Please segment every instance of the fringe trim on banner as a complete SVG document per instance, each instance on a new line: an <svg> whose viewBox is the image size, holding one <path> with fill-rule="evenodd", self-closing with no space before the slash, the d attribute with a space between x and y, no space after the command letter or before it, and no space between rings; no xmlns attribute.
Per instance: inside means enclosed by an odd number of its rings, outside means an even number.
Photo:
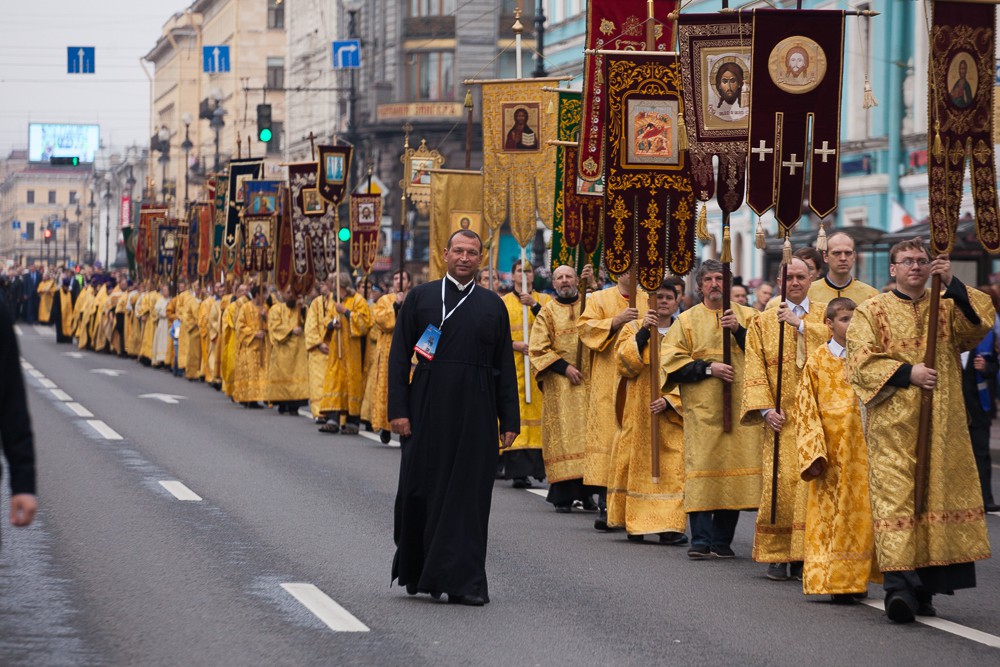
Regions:
<svg viewBox="0 0 1000 667"><path fill-rule="evenodd" d="M818 234L815 245L816 250L823 252L827 251L828 246L827 241L827 237L823 223L821 222Z"/></svg>
<svg viewBox="0 0 1000 667"><path fill-rule="evenodd" d="M792 248L789 235L786 233L782 251L782 264L789 264L792 258Z"/></svg>
<svg viewBox="0 0 1000 667"><path fill-rule="evenodd" d="M678 150L683 151L687 151L689 148L689 141L683 113L679 113L677 121L678 141Z"/></svg>
<svg viewBox="0 0 1000 667"><path fill-rule="evenodd" d="M766 247L766 235L761 222L760 218L758 218L755 236L755 247L759 250L764 250Z"/></svg>
<svg viewBox="0 0 1000 667"><path fill-rule="evenodd" d="M707 217L707 206L703 204L698 216L696 228L696 233L698 240L704 243L714 240L708 230Z"/></svg>
<svg viewBox="0 0 1000 667"><path fill-rule="evenodd" d="M869 78L866 74L864 84L863 108L867 109L878 106L878 102L873 92L872 86Z"/></svg>
<svg viewBox="0 0 1000 667"><path fill-rule="evenodd" d="M720 260L723 264L732 262L730 229L728 225L723 228L723 232L720 257Z"/></svg>
<svg viewBox="0 0 1000 667"><path fill-rule="evenodd" d="M940 132L940 121L935 120L935 133L932 144L932 155L934 158L939 160L943 158L944 152Z"/></svg>

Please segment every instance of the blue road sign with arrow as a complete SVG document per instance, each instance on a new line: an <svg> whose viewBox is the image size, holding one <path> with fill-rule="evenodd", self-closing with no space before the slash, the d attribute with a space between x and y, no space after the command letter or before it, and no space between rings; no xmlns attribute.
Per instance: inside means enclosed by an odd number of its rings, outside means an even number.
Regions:
<svg viewBox="0 0 1000 667"><path fill-rule="evenodd" d="M12 223L12 230L16 230L21 228L21 222L17 220L13 220Z"/></svg>
<svg viewBox="0 0 1000 667"><path fill-rule="evenodd" d="M360 68L360 40L356 39L352 40L332 41L332 64L334 69L356 69Z"/></svg>
<svg viewBox="0 0 1000 667"><path fill-rule="evenodd" d="M95 47L77 47L71 46L67 47L68 63L68 73L73 74L95 74Z"/></svg>
<svg viewBox="0 0 1000 667"><path fill-rule="evenodd" d="M222 73L230 71L230 47L227 45L212 45L208 46L203 46L203 73Z"/></svg>

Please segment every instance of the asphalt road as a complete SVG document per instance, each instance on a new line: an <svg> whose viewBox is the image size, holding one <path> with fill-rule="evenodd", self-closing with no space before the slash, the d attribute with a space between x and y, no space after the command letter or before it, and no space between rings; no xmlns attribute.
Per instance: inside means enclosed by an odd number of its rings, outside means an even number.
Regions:
<svg viewBox="0 0 1000 667"><path fill-rule="evenodd" d="M320 435L309 419L241 409L213 389L109 356L56 345L51 331L21 324L20 342L39 459L40 515L33 528L16 530L4 525L0 567L0 663L6 665L446 665L681 664L689 665L920 664L984 665L1000 661L1000 567L995 559L978 565L979 588L935 600L945 630L923 624L896 627L871 606L842 607L802 596L800 583L766 581L763 566L750 561L753 515L745 514L737 531L735 561L690 562L684 548L629 544L622 534L596 534L591 513L556 514L539 495L496 482L488 564L492 604L471 609L409 596L388 582L392 555L392 509L398 471L398 450L366 437ZM327 610L332 627L368 628L366 632L335 630L285 588L285 584L307 584ZM180 500L160 482L179 482L201 500ZM995 552L1000 517L988 517ZM871 603L882 599L873 585Z"/></svg>

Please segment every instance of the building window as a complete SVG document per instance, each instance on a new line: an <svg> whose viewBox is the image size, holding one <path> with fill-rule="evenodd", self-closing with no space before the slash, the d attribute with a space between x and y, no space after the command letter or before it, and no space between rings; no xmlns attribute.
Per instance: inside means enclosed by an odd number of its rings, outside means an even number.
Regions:
<svg viewBox="0 0 1000 667"><path fill-rule="evenodd" d="M268 0L267 7L268 7L267 26L270 29L284 29L284 3L280 0Z"/></svg>
<svg viewBox="0 0 1000 667"><path fill-rule="evenodd" d="M26 203L31 204L35 203L35 194L34 190L27 190L27 198Z"/></svg>
<svg viewBox="0 0 1000 667"><path fill-rule="evenodd" d="M30 221L25 223L25 232L27 241L33 241L35 238L35 223Z"/></svg>
<svg viewBox="0 0 1000 667"><path fill-rule="evenodd" d="M284 59L280 57L269 57L266 61L266 85L268 89L284 89Z"/></svg>
<svg viewBox="0 0 1000 667"><path fill-rule="evenodd" d="M271 140L266 145L266 153L269 155L277 155L282 153L282 145L283 123L278 121L272 121L271 125L273 134Z"/></svg>
<svg viewBox="0 0 1000 667"><path fill-rule="evenodd" d="M409 7L410 17L439 16L452 15L455 11L455 0L409 0Z"/></svg>
<svg viewBox="0 0 1000 667"><path fill-rule="evenodd" d="M68 203L71 204L76 204L77 202L77 192L75 191L70 191L69 194L69 198Z"/></svg>
<svg viewBox="0 0 1000 667"><path fill-rule="evenodd" d="M448 52L421 52L408 54L407 65L407 99L413 101L422 100L449 101L454 99L455 90L454 81L454 53Z"/></svg>
<svg viewBox="0 0 1000 667"><path fill-rule="evenodd" d="M55 204L56 202L56 191L52 190L48 191L48 203L51 204Z"/></svg>

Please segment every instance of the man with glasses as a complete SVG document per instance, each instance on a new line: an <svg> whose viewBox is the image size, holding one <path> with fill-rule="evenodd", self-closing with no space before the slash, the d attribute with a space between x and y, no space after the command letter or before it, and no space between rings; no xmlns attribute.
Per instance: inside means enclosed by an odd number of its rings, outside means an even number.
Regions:
<svg viewBox="0 0 1000 667"><path fill-rule="evenodd" d="M935 616L932 595L976 586L974 561L991 557L983 506L970 439L961 384L960 352L975 348L994 323L994 309L989 296L967 286L954 276L946 254L932 259L921 238L897 243L890 251L890 271L897 288L860 303L847 332L848 378L865 407L870 489L878 563L884 575L886 616L896 623L912 622L916 616ZM916 455L921 397L924 390L931 392L931 422L925 511L917 516L914 499ZM936 351L933 368L924 364L929 313L930 290L925 285L931 275L938 275L945 290L940 301Z"/></svg>

